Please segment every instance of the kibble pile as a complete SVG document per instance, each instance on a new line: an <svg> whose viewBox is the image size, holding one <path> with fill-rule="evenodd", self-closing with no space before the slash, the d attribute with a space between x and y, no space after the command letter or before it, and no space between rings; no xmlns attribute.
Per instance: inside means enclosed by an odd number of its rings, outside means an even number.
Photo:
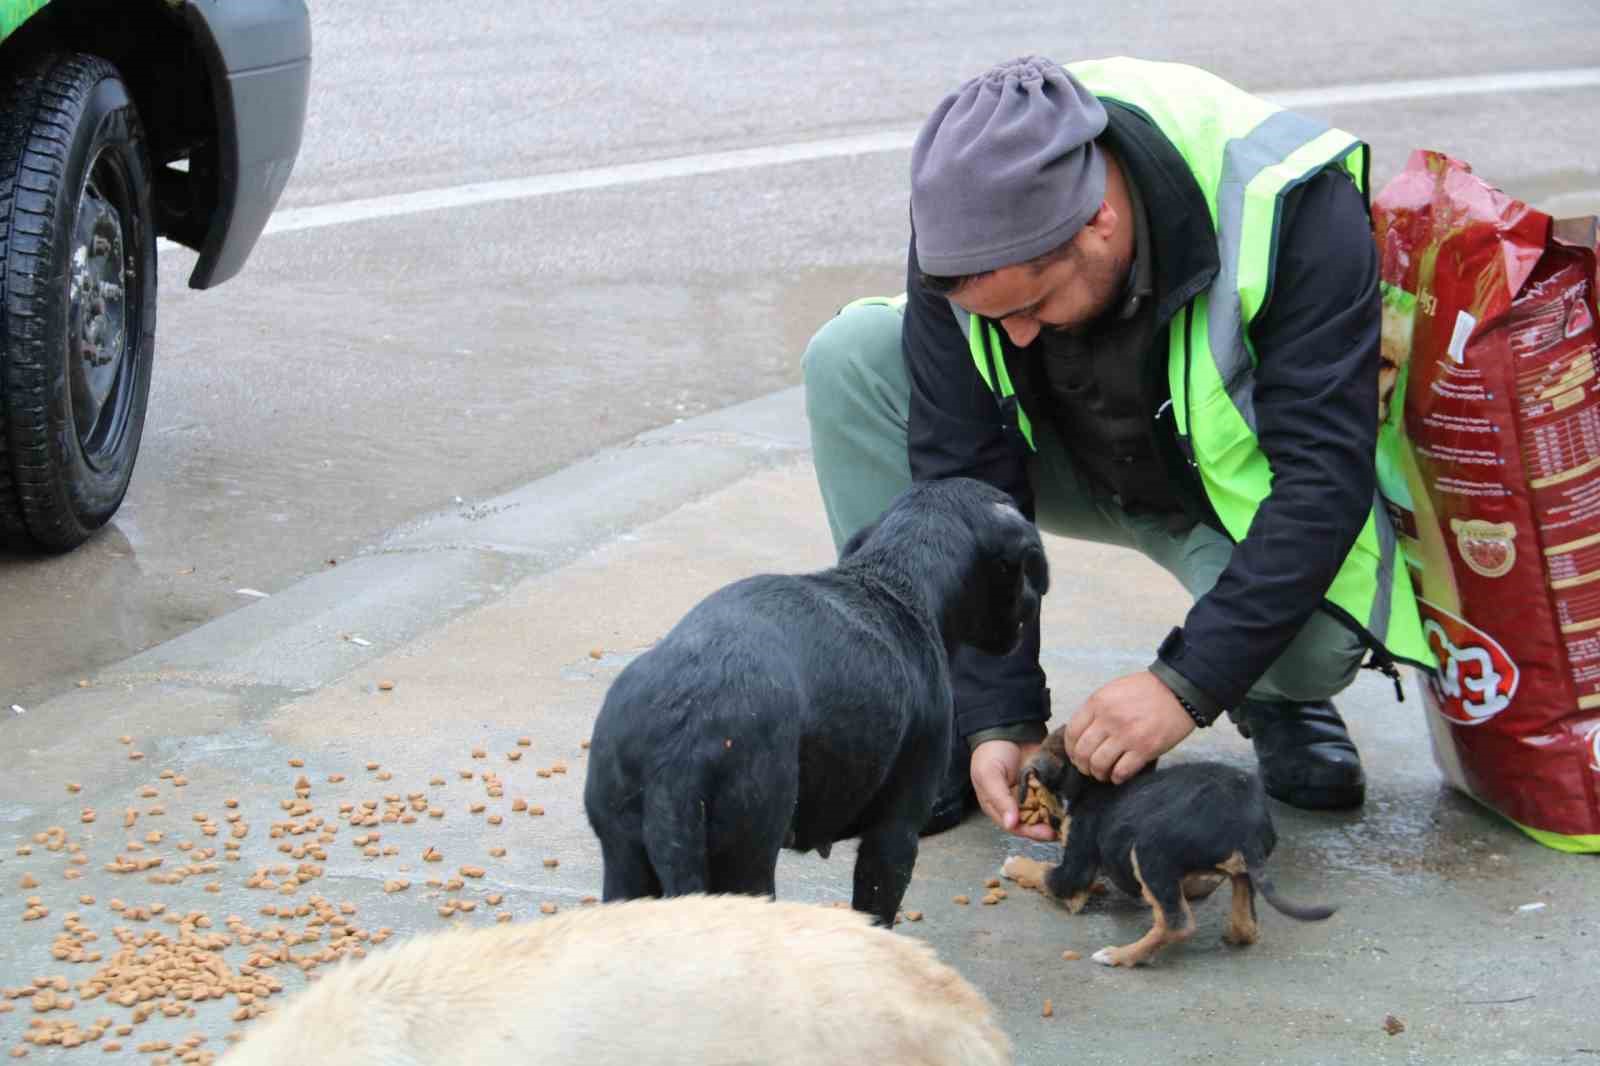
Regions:
<svg viewBox="0 0 1600 1066"><path fill-rule="evenodd" d="M364 763L372 797L318 802L302 758L291 758L292 786L270 817L247 818L237 797L224 799L218 809L189 809L186 776L173 769L162 770L121 813L122 840L105 859L92 859L89 848L105 849L105 834L85 829L80 839L55 825L15 845L21 864L22 922L61 921L49 954L72 972L42 975L19 987L0 987L0 1015L32 1012L12 1058L27 1058L30 1048L57 1047L147 1054L151 1066L211 1063L218 1054L199 1031L178 1040L140 1038L140 1028L153 1019L203 1019L214 1027L223 1011L240 1026L270 1010L269 1000L286 989L277 972L294 967L313 980L318 967L364 954L394 934L390 927L366 928L354 904L317 891L330 853L344 838L367 861L395 860L397 874L411 872L411 861L444 865L445 854L408 827L437 825L451 808L446 775L431 775L426 790L388 791L394 775L374 760ZM457 865L453 874L421 878L438 916L451 920L481 911L500 923L513 920L502 892L477 890L508 847L494 844L482 862ZM519 795L503 804L508 784L491 768L461 768L456 777L482 786L460 806L497 828L512 816L541 817L545 808ZM265 897L252 919L171 906L159 899L160 890L195 880L205 893L239 899L240 889ZM106 872L129 879L128 902L44 887L44 881L78 881L91 861L101 861ZM254 825L263 827L280 859L236 873ZM381 882L385 894L406 893L413 881L393 875ZM568 774L565 760L535 769L542 780ZM503 758L519 764L533 741L523 736ZM84 806L78 816L83 826L103 824L102 812ZM224 954L231 948L246 949L235 967ZM124 735L130 761L146 759ZM347 775L326 775L328 785L344 785ZM489 761L485 748L474 748L471 760ZM557 903L545 900L538 910L556 914ZM542 865L555 870L560 860L548 855ZM223 1039L235 1042L243 1033L236 1028ZM75 795L83 786L70 781L65 788ZM133 896L141 881L149 895Z"/></svg>

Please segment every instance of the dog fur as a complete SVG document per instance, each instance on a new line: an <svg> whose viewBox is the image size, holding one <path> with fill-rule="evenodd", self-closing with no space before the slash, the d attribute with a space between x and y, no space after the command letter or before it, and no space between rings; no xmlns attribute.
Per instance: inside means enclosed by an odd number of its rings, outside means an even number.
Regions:
<svg viewBox="0 0 1600 1066"><path fill-rule="evenodd" d="M340 966L247 1030L246 1038L221 1061L226 1066L345 1066L506 1066L521 1063L568 1063L574 1066L701 1066L902 1063L996 1066L1012 1062L1008 1040L996 1026L987 1000L920 940L874 927L850 911L742 897L685 897L594 906L532 923L438 932Z"/></svg>
<svg viewBox="0 0 1600 1066"><path fill-rule="evenodd" d="M1102 869L1120 890L1144 900L1152 908L1153 928L1135 944L1101 949L1092 958L1103 965L1132 966L1149 961L1163 946L1190 939L1195 929L1190 901L1208 897L1225 879L1232 883L1232 907L1223 940L1241 947L1255 942L1259 934L1254 899L1257 890L1278 911L1302 921L1323 920L1335 913L1335 908L1298 906L1280 898L1264 866L1277 841L1259 775L1214 762L1189 762L1158 771L1153 764L1120 786L1100 782L1076 769L1066 756L1064 728L1053 731L1022 773L1018 802L1027 796L1029 777L1037 779L1064 848L1061 862L1055 868L1018 855L1007 860L1002 871L1008 878L1057 898L1074 915L1083 908Z"/></svg>
<svg viewBox="0 0 1600 1066"><path fill-rule="evenodd" d="M835 841L860 837L851 905L890 926L912 874L919 839L951 760L953 702L947 657L962 642L993 654L1011 652L1049 585L1040 535L1005 493L972 479L950 479L916 484L846 544L837 567L809 575L762 575L733 583L700 602L658 645L624 668L608 692L593 732L584 807L602 846L605 901L707 892L775 895L775 867L783 847L826 855Z"/></svg>

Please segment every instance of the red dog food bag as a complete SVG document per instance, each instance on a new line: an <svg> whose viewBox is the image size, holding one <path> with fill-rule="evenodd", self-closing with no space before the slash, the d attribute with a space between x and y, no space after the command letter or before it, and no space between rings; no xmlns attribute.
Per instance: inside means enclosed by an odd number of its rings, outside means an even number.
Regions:
<svg viewBox="0 0 1600 1066"><path fill-rule="evenodd" d="M1380 481L1406 553L1425 628L1440 668L1421 682L1436 760L1449 782L1503 815L1544 844L1569 851L1600 851L1600 327L1596 327L1596 220L1556 221L1477 179L1466 165L1438 153L1418 152L1373 201L1383 287L1383 345Z"/></svg>

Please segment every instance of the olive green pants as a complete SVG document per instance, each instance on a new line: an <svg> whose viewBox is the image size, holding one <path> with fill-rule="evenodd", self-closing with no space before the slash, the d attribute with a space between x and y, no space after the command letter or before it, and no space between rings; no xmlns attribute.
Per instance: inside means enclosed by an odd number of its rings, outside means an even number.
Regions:
<svg viewBox="0 0 1600 1066"><path fill-rule="evenodd" d="M887 305L856 305L843 311L818 330L803 356L803 375L816 474L836 548L880 514L892 499L911 484L907 448L909 385L901 349L901 311ZM1135 549L1171 573L1197 598L1211 588L1229 561L1234 544L1223 534L1201 523L1174 534L1166 521L1126 512L1082 475L1045 419L1032 423L1036 448L1029 469L1039 529L1056 535ZM1364 650L1354 633L1319 609L1249 693L1250 699L1310 702L1329 698L1349 685L1360 667Z"/></svg>

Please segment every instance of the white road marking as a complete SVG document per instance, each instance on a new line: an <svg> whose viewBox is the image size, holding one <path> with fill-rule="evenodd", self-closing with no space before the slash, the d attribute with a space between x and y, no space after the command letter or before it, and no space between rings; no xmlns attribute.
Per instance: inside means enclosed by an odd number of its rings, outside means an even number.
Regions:
<svg viewBox="0 0 1600 1066"><path fill-rule="evenodd" d="M346 201L275 212L264 231L268 234L294 232L345 224L552 195L804 162L910 149L917 131L907 127L843 137L682 156L658 160L553 173ZM1340 105L1516 92L1544 92L1600 86L1600 66L1560 70L1515 72L1432 79L1379 82L1264 92L1260 95L1285 107L1308 111Z"/></svg>

